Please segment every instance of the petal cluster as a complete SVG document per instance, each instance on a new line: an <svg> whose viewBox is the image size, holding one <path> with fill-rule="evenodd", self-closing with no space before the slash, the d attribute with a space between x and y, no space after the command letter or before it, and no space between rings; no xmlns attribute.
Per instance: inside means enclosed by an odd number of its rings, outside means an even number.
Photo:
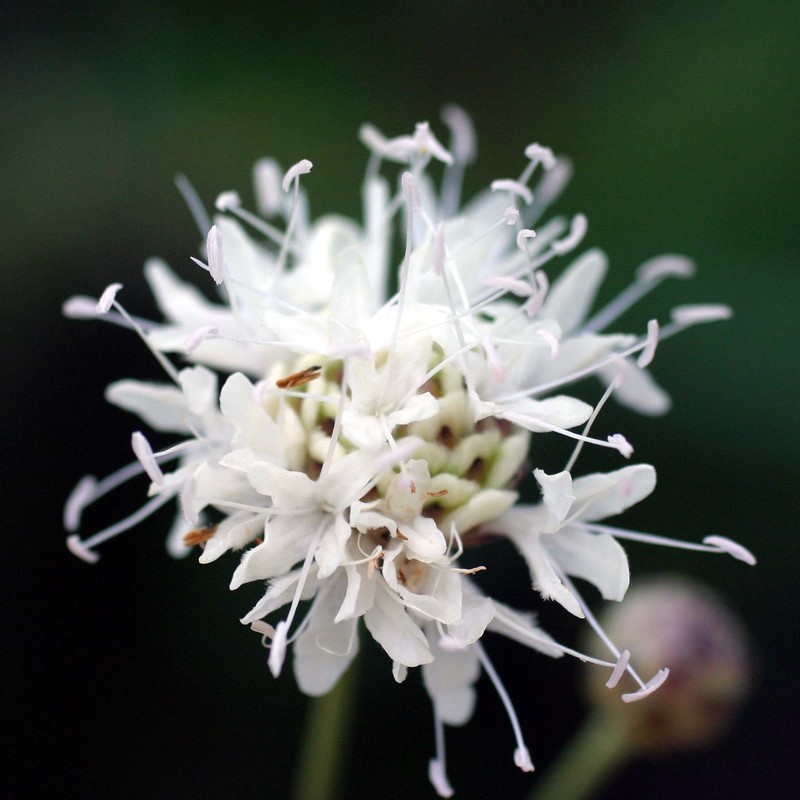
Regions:
<svg viewBox="0 0 800 800"><path fill-rule="evenodd" d="M72 317L100 317L135 330L160 363L168 383L118 380L107 389L108 400L131 412L168 444L155 451L144 432L133 433L134 462L103 481L82 480L64 511L71 550L86 560L97 560L95 547L176 498L179 509L168 547L177 555L199 545L202 564L237 551L230 587L259 582L264 594L241 621L264 636L271 673L280 674L289 651L299 687L311 696L329 692L357 654L363 629L385 650L398 683L416 666L432 699L437 730L469 721L475 702L474 681L485 670L507 708L516 740L514 762L523 770L533 769L511 701L482 644L485 632L501 633L549 656L576 655L609 670L613 685L627 669L646 694L667 676L663 670L646 682L609 639L607 660L592 659L558 643L539 628L534 617L487 597L480 588L481 567L462 567L463 552L501 536L512 541L527 564L535 591L595 626L594 617L570 578L588 580L606 600L622 601L629 582L628 558L618 540L659 538L600 524L645 498L656 486L652 466L613 464L608 472L576 476L575 463L584 444L608 449L611 461L630 458L634 448L621 433L591 435L599 410L610 396L647 415L665 412L670 400L647 371L660 341L690 325L728 316L725 307L682 308L663 326L652 320L639 331L608 330L620 315L667 276L688 277L692 264L674 255L644 264L633 284L609 305L592 311L608 262L597 248L572 257L588 230L585 217L542 219L569 174L568 162L536 143L525 149L516 178L501 178L467 204L460 203L461 177L474 155L474 135L465 112L449 106L444 116L452 138L447 148L424 122L410 134L390 138L368 125L360 133L370 155L363 185L364 218L361 223L334 215L311 221L304 187L314 176L305 158L284 172L271 160L260 161L254 173L260 215L246 209L233 191L220 194L213 224L197 214L206 245L194 262L217 297L213 300L161 261L151 260L144 270L164 320L139 320L121 305L116 283L99 298L73 297L64 309ZM141 509L93 536L80 536L82 510L95 499L136 474L149 479L149 498ZM544 434L565 436L575 448L566 465L536 464L534 438ZM752 559L747 551L720 536L687 547ZM440 794L449 793L441 734L429 775ZM539 485L540 503L520 502L520 482L531 474ZM586 378L596 379L582 399L569 392ZM198 203L184 180L180 185L195 209ZM440 186L430 175L444 169Z"/></svg>

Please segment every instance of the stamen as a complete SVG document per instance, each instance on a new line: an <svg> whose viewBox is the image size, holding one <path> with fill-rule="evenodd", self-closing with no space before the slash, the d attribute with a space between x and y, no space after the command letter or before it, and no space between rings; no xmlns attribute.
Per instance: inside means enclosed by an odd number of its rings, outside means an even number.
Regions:
<svg viewBox="0 0 800 800"><path fill-rule="evenodd" d="M477 151L475 133L469 116L459 106L450 104L444 107L441 113L442 118L450 131L449 151L453 154L453 165L444 172L440 195L440 211L442 218L447 219L455 215L460 207L464 172L467 165L474 161Z"/></svg>
<svg viewBox="0 0 800 800"><path fill-rule="evenodd" d="M472 163L477 155L477 148L475 132L470 116L459 106L454 104L448 104L442 109L441 116L451 133L450 151L454 157L455 165Z"/></svg>
<svg viewBox="0 0 800 800"><path fill-rule="evenodd" d="M256 215L241 207L239 196L234 193L225 193L218 198L217 205L219 210L228 212L248 224L256 230L263 234L271 241L278 246L282 245L286 237L283 231ZM229 196L227 195L235 195L224 203L224 207L219 208L221 198ZM294 246L290 245L295 253Z"/></svg>
<svg viewBox="0 0 800 800"><path fill-rule="evenodd" d="M572 219L569 232L563 239L552 241L551 248L555 254L562 255L569 252L579 245L586 233L588 228L588 222L586 216L582 214L576 214Z"/></svg>
<svg viewBox="0 0 800 800"><path fill-rule="evenodd" d="M552 150L548 147L536 143L532 143L525 148L524 154L528 158L535 164L541 164L546 171L550 171L554 168L557 162Z"/></svg>
<svg viewBox="0 0 800 800"><path fill-rule="evenodd" d="M250 629L262 635L262 646L267 647L269 646L266 640L274 637L276 632L274 627L262 620L256 620L250 623Z"/></svg>
<svg viewBox="0 0 800 800"><path fill-rule="evenodd" d="M193 332L184 342L183 347L188 356L204 341L211 336L215 336L219 334L219 328L213 325L209 324L200 327Z"/></svg>
<svg viewBox="0 0 800 800"><path fill-rule="evenodd" d="M709 545L717 547L721 551L729 554L735 558L744 562L752 566L756 564L756 558L748 549L726 537L715 535L704 537L703 542Z"/></svg>
<svg viewBox="0 0 800 800"><path fill-rule="evenodd" d="M100 556L96 553L91 552L92 548L133 527L151 515L162 506L175 497L175 492L165 492L152 498L134 513L85 540L81 540L76 533L67 538L67 548L76 555L89 563L95 563Z"/></svg>
<svg viewBox="0 0 800 800"><path fill-rule="evenodd" d="M201 200L194 187L185 175L181 174L177 174L174 178L174 183L184 200L194 221L197 226L201 236L205 236L211 226L211 221L205 209Z"/></svg>
<svg viewBox="0 0 800 800"><path fill-rule="evenodd" d="M647 330L647 334L645 346L637 360L637 365L641 368L647 367L652 361L654 357L659 339L659 326L657 320L653 319L648 322Z"/></svg>
<svg viewBox="0 0 800 800"><path fill-rule="evenodd" d="M549 291L549 281L546 274L543 270L536 270L533 274L533 280L535 284L535 289L528 300L523 307L525 314L530 318L539 314ZM537 333L543 334L542 330ZM544 332L549 334L549 330Z"/></svg>
<svg viewBox="0 0 800 800"><path fill-rule="evenodd" d="M286 618L277 624L268 660L268 664L273 677L279 677L285 656L287 634L295 615L309 572L312 560L315 553L324 529L324 519L318 526L307 551L301 570L289 612Z"/></svg>
<svg viewBox="0 0 800 800"><path fill-rule="evenodd" d="M262 158L254 164L253 178L258 210L263 215L269 217L277 215L283 206L283 196L281 192L281 169L273 158Z"/></svg>
<svg viewBox="0 0 800 800"><path fill-rule="evenodd" d="M91 564L97 563L100 555L90 550L77 534L73 534L67 537L67 547L73 554L85 562Z"/></svg>
<svg viewBox="0 0 800 800"><path fill-rule="evenodd" d="M284 192L288 192L294 180L299 184L299 176L310 173L313 166L312 162L307 159L303 159L288 169L282 181L282 187Z"/></svg>
<svg viewBox="0 0 800 800"><path fill-rule="evenodd" d="M619 385L617 379L611 381L606 390L592 412L584 427L582 434L585 438L587 436L591 428L600 411L611 395L615 388ZM565 473L571 471L584 445L584 440L579 441L564 468Z"/></svg>
<svg viewBox="0 0 800 800"><path fill-rule="evenodd" d="M436 227L433 240L431 264L434 274L440 277L444 275L444 271L446 256L446 252L443 229L443 224L439 223Z"/></svg>
<svg viewBox="0 0 800 800"><path fill-rule="evenodd" d="M714 535L705 537L702 544L675 539L654 534L624 529L592 522L593 523L579 523L580 527L602 533L607 533L617 538L660 546L665 546L694 551L727 554L752 566L757 563L755 556L746 548L738 543L726 537Z"/></svg>
<svg viewBox="0 0 800 800"><path fill-rule="evenodd" d="M533 290L530 284L524 280L503 276L486 276L482 281L485 285L504 290L519 297L529 297Z"/></svg>
<svg viewBox="0 0 800 800"><path fill-rule="evenodd" d="M550 350L550 359L553 360L558 356L560 345L558 340L553 333L546 329L541 329L537 331L537 335L544 339Z"/></svg>
<svg viewBox="0 0 800 800"><path fill-rule="evenodd" d="M602 368L641 351L646 345L646 340L640 340L630 347L621 351L615 352L586 367L569 374L545 383L495 398L495 402L504 403L528 396L536 396L574 382L597 372ZM659 337L662 341L677 330L668 332L666 328L661 328Z"/></svg>
<svg viewBox="0 0 800 800"><path fill-rule="evenodd" d="M522 229L517 233L516 240L516 245L518 249L527 254L528 252L528 240L532 239L536 237L536 232L531 229Z"/></svg>
<svg viewBox="0 0 800 800"><path fill-rule="evenodd" d="M63 518L63 527L70 532L76 531L80 526L80 518L83 509L91 503L95 495L97 484L96 478L91 475L85 475L78 482L68 497L64 507ZM140 472L142 468L138 468L136 474ZM137 467L141 466L137 462Z"/></svg>
<svg viewBox="0 0 800 800"><path fill-rule="evenodd" d="M108 312L115 300L115 297L118 291L124 287L121 283L112 283L104 290L96 306L96 312L99 314L104 314Z"/></svg>
<svg viewBox="0 0 800 800"><path fill-rule="evenodd" d="M232 212L241 205L241 199L239 195L236 191L225 191L218 194L215 203L216 209L221 212Z"/></svg>
<svg viewBox="0 0 800 800"><path fill-rule="evenodd" d="M300 183L299 179L300 175L309 173L313 165L309 160L304 159L289 168L283 180L282 187L287 193L291 185L294 184L294 190L292 198L292 202L287 221L287 225L276 263L275 272L278 277L283 273L294 228L296 224Z"/></svg>
<svg viewBox="0 0 800 800"><path fill-rule="evenodd" d="M686 327L697 324L727 319L732 316L732 310L727 306L720 304L696 304L676 307L672 309L671 314L672 320L679 325Z"/></svg>
<svg viewBox="0 0 800 800"><path fill-rule="evenodd" d="M530 772L534 770L527 747L525 745L517 716L507 692L494 667L480 642L476 641L473 646L475 647L481 663L503 704L510 721L517 746L514 753L515 764L523 771Z"/></svg>
<svg viewBox="0 0 800 800"><path fill-rule="evenodd" d="M619 681L627 669L630 657L630 651L626 649L621 652L611 676L605 684L607 688L612 689L616 687Z"/></svg>
<svg viewBox="0 0 800 800"><path fill-rule="evenodd" d="M80 526L80 520L83 510L98 499L132 478L142 474L143 470L141 463L137 460L128 464L112 473L98 482L94 476L86 475L77 484L69 496L65 504L64 515L65 528L70 531L77 530Z"/></svg>
<svg viewBox="0 0 800 800"><path fill-rule="evenodd" d="M556 567L556 571L564 584L575 597L584 613L586 620L605 645L619 661L623 660L622 653L610 639L577 590L573 583L564 572ZM631 702L640 699L656 690L666 679L669 673L668 669L659 670L651 680L645 684L633 667L627 662L624 668L640 686L640 690L623 696L624 702Z"/></svg>
<svg viewBox="0 0 800 800"><path fill-rule="evenodd" d="M667 255L650 259L639 267L636 274L636 280L614 299L592 316L582 327L582 333L593 333L603 329L656 287L667 277L690 278L694 273L694 264L681 256Z"/></svg>
<svg viewBox="0 0 800 800"><path fill-rule="evenodd" d="M222 238L218 228L215 224L208 232L206 246L208 261L207 265L199 259L194 257L190 257L193 262L202 268L208 271L217 285L223 284L225 273L222 245Z"/></svg>
<svg viewBox="0 0 800 800"><path fill-rule="evenodd" d="M504 366L497 353L490 332L483 336L482 345L485 352L490 375L493 381L499 384L504 383L506 378L506 371Z"/></svg>
<svg viewBox="0 0 800 800"><path fill-rule="evenodd" d="M402 191L407 205L407 218L405 252L399 273L399 285L397 297L397 309L394 327L387 354L385 371L386 377L380 392L377 407L382 407L386 387L392 383L397 342L405 306L408 284L408 275L413 239L414 213L418 206L416 198L416 193L414 177L410 172L404 172L401 178Z"/></svg>
<svg viewBox="0 0 800 800"><path fill-rule="evenodd" d="M428 761L428 777L439 797L448 798L453 796L454 791L448 780L446 773L445 746L444 724L433 703L436 757Z"/></svg>
<svg viewBox="0 0 800 800"><path fill-rule="evenodd" d="M292 389L305 384L317 378L321 375L322 366L311 366L284 378L276 380L276 386L281 389Z"/></svg>
<svg viewBox="0 0 800 800"><path fill-rule="evenodd" d="M621 433L609 436L604 440L582 435L547 422L530 414L517 412L509 410L501 410L494 416L503 418L533 432L539 432L536 428L542 428L549 431L555 432L576 440L601 446L616 450L627 458L632 454L633 448Z"/></svg>
<svg viewBox="0 0 800 800"><path fill-rule="evenodd" d="M514 197L521 197L527 205L533 202L533 193L527 186L513 179L495 179L490 185L491 191L508 191Z"/></svg>
<svg viewBox="0 0 800 800"><path fill-rule="evenodd" d="M561 657L561 655L569 655L585 663L589 663L604 667L616 667L615 663L594 657L566 646L548 637L538 635L533 631L521 626L517 623L501 609L495 608L495 620L503 627L514 631L516 640L529 644L530 647L553 657Z"/></svg>
<svg viewBox="0 0 800 800"><path fill-rule="evenodd" d="M157 463L152 449L143 433L137 431L132 434L131 443L132 449L147 475L152 481L158 485L163 485L164 481L164 475Z"/></svg>
<svg viewBox="0 0 800 800"><path fill-rule="evenodd" d="M669 674L669 669L663 668L658 671L654 677L650 679L642 689L631 693L622 694L622 700L627 703L635 702L644 698L655 692L666 680Z"/></svg>
<svg viewBox="0 0 800 800"><path fill-rule="evenodd" d="M150 342L145 332L137 322L128 313L121 304L112 298L112 303L117 310L129 324L131 328L135 331L147 348L175 383L180 387L180 379L177 371L170 361L159 351ZM104 293L104 297L112 287L110 287ZM101 298L98 307L103 303L103 298Z"/></svg>
<svg viewBox="0 0 800 800"><path fill-rule="evenodd" d="M204 543L210 539L215 535L218 526L214 525L212 526L206 526L194 529L185 534L182 539L183 543L188 547L192 547Z"/></svg>

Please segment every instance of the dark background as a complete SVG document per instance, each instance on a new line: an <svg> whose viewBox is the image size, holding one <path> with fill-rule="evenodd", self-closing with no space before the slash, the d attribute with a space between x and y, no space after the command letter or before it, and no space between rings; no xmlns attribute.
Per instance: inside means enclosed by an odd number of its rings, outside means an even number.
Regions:
<svg viewBox="0 0 800 800"><path fill-rule="evenodd" d="M163 553L164 514L101 549L101 563L91 568L66 553L60 519L62 501L82 473L106 474L128 459L132 418L104 404L103 386L120 376L161 377L135 337L110 327L62 320L59 305L72 293L98 294L113 279L125 283L127 306L146 315L153 311L139 268L154 253L186 270L198 235L171 181L177 171L188 174L209 206L219 190L236 188L249 198L250 166L260 155L273 154L285 165L309 157L315 165L310 187L313 212L357 213L364 152L355 131L367 119L392 136L427 118L440 131L439 108L451 100L471 111L478 131L480 156L468 179L468 192L519 169L522 147L537 140L573 157L577 175L558 208L590 217L588 243L601 245L612 257L605 298L622 288L640 262L660 252L689 253L700 267L693 282L666 285L629 319L636 327L678 302L724 301L735 308L735 320L691 331L660 348L654 370L675 400L668 418L640 420L610 408L601 421L606 430L622 430L660 473L656 494L624 519L627 525L690 539L720 532L751 546L761 561L756 569L718 557L630 547L634 576L667 569L689 572L722 592L752 632L759 679L737 725L725 739L702 753L635 764L602 797L789 797L798 782L798 668L796 479L798 475L797 357L799 116L800 14L794 2L548 3L396 3L389 7L263 3L145 2L123 8L83 3L3 4L0 8L0 213L5 521L2 589L3 745L2 798L287 797L305 706L289 671L273 682L257 638L237 622L259 590L227 592L232 560L201 568L192 559L175 563ZM347 797L432 798L425 771L433 746L428 702L418 680L396 687L386 657L367 646L347 774ZM583 718L576 665L549 661L508 642L486 642L514 697L535 763L544 770ZM449 773L460 798L522 797L532 781L513 767L511 736L489 682L482 678L476 716L448 737ZM518 559L508 550L508 568L495 571L493 589L520 606L537 607ZM88 520L96 529L136 506L142 486L123 490ZM560 637L575 640L575 626L548 607L543 620Z"/></svg>

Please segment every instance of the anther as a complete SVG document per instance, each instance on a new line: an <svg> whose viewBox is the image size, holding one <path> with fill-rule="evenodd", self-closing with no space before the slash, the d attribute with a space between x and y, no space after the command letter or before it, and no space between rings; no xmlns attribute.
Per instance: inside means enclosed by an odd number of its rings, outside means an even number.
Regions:
<svg viewBox="0 0 800 800"><path fill-rule="evenodd" d="M307 159L302 159L287 170L282 182L282 187L285 192L288 192L291 185L301 175L310 173L313 166L312 162Z"/></svg>
<svg viewBox="0 0 800 800"><path fill-rule="evenodd" d="M311 366L286 377L276 380L276 386L281 389L292 389L305 384L317 378L321 375L322 366Z"/></svg>
<svg viewBox="0 0 800 800"><path fill-rule="evenodd" d="M507 191L513 195L521 197L529 205L533 200L533 193L527 186L513 179L495 179L490 186L491 191Z"/></svg>
<svg viewBox="0 0 800 800"><path fill-rule="evenodd" d="M206 526L194 529L185 534L183 538L183 542L188 548L196 545L203 544L214 536L218 527L214 525L212 526Z"/></svg>
<svg viewBox="0 0 800 800"><path fill-rule="evenodd" d="M112 283L104 290L96 306L96 312L99 314L104 314L108 312L113 304L117 293L122 287L122 283Z"/></svg>
<svg viewBox="0 0 800 800"><path fill-rule="evenodd" d="M653 319L648 322L646 343L644 348L639 356L637 360L637 365L641 368L647 367L652 361L655 355L656 350L659 338L659 326L657 320Z"/></svg>

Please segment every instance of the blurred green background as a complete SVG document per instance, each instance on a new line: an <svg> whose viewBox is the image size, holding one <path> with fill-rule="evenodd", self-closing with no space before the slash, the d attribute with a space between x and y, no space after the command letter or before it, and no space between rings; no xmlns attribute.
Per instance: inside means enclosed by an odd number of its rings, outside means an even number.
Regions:
<svg viewBox="0 0 800 800"><path fill-rule="evenodd" d="M225 188L250 196L250 165L269 153L286 165L310 157L312 211L358 214L364 151L355 134L365 119L394 136L427 118L441 132L440 106L454 100L472 113L479 137L479 160L468 176L467 193L518 170L524 145L537 140L571 156L577 172L558 209L589 215L588 242L606 249L613 265L603 298L624 287L638 264L659 252L686 253L699 264L695 280L667 285L629 316L636 328L680 302L726 302L735 308L735 320L691 331L661 347L653 371L674 396L674 410L666 419L636 419L611 408L601 420L605 430L622 430L659 473L657 494L626 517L624 524L693 540L714 532L739 540L758 553L758 568L716 557L631 546L633 574L683 570L722 591L750 629L758 662L758 682L735 730L708 751L635 765L606 788L601 797L787 797L798 784L798 555L794 488L798 474L797 304L800 299L797 183L800 176L800 10L796 2L545 3L459 2L342 5L142 1L134 5L5 2L0 8L0 183L5 223L0 237L7 515L3 595L4 753L13 766L0 776L3 798L62 797L282 798L287 796L305 708L289 672L273 682L257 638L237 622L258 592L227 592L231 561L200 569L192 560L174 563L163 552L163 516L107 546L93 569L67 554L59 520L63 499L83 472L107 473L127 459L132 418L103 404L104 384L122 376L161 377L133 336L104 326L62 320L59 305L72 293L96 294L113 279L125 283L127 307L153 314L139 269L155 253L189 273L198 234L172 182L175 172L187 173L208 205ZM367 647L344 797L432 798L425 773L433 744L428 702L417 679L396 687L385 656ZM536 765L545 770L583 717L576 664L553 663L506 641L487 642L517 704ZM448 737L450 776L460 798L522 797L532 781L512 766L512 739L493 691L483 678L475 719ZM519 606L538 607L521 566L509 550L511 566L494 574L492 588ZM101 526L137 503L139 486L121 492L93 521ZM547 607L542 618L561 637L575 639L575 626Z"/></svg>

